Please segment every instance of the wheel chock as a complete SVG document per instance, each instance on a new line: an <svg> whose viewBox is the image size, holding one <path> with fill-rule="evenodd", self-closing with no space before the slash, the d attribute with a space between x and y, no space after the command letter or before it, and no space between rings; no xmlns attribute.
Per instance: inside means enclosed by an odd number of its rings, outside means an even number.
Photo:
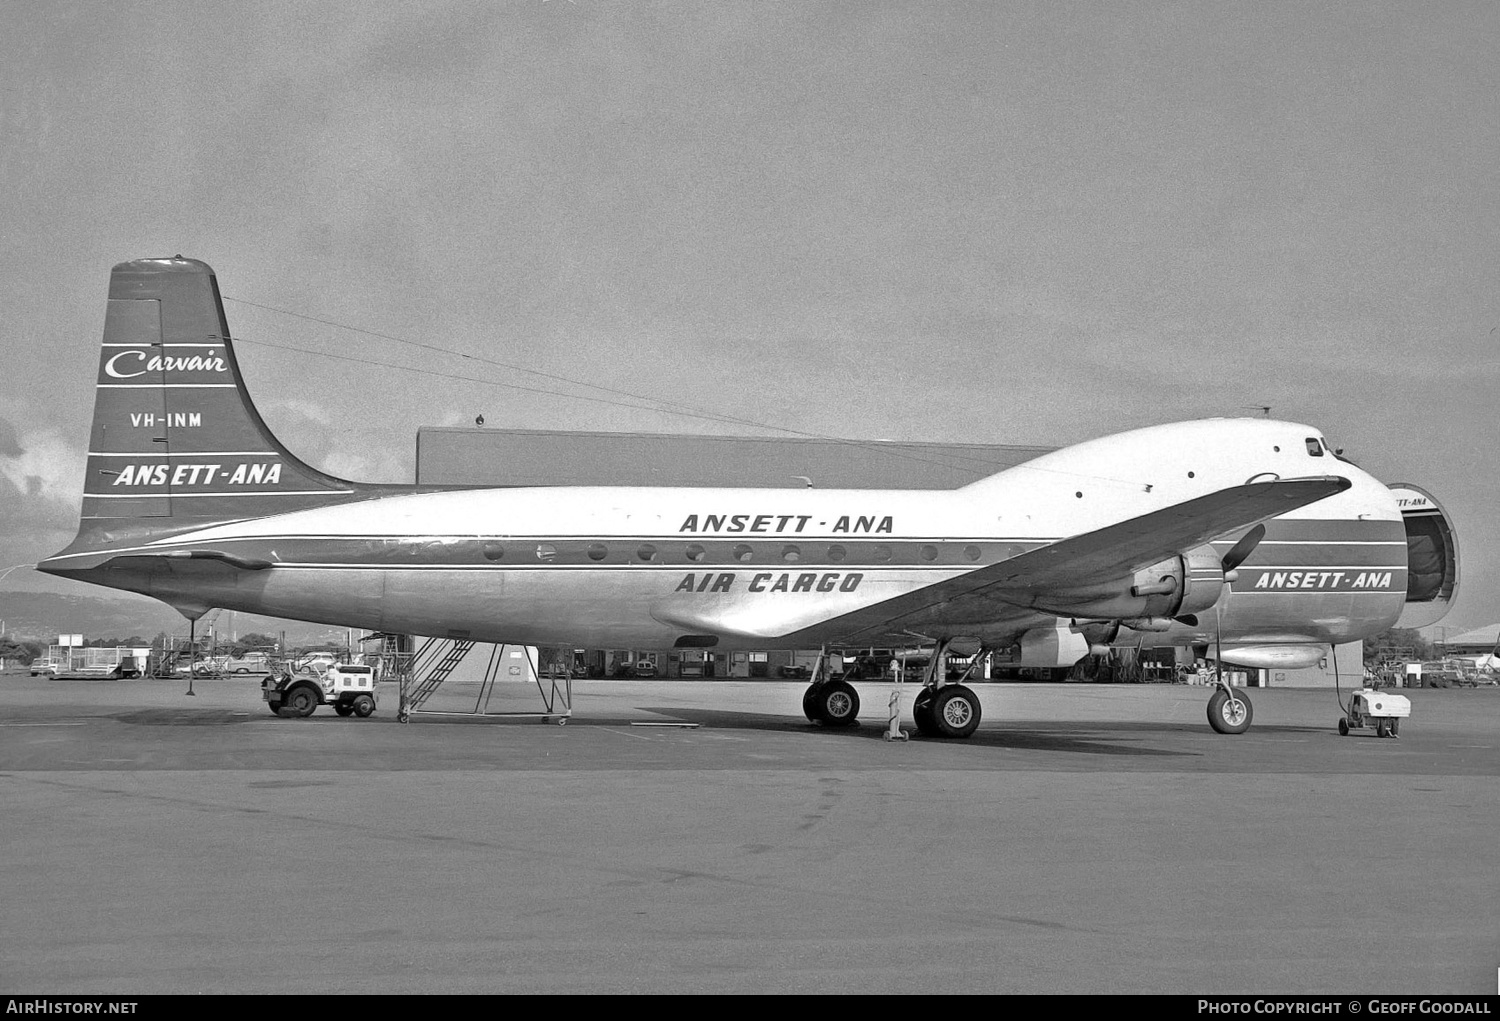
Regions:
<svg viewBox="0 0 1500 1021"><path fill-rule="evenodd" d="M901 695L900 691L892 691L890 696L888 726L884 736L885 741L905 741L909 739L909 735L900 728Z"/></svg>

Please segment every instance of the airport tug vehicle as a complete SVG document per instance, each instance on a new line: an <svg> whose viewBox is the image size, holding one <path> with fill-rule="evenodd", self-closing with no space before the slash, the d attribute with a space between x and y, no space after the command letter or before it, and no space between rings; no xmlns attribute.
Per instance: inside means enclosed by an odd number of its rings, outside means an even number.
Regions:
<svg viewBox="0 0 1500 1021"><path fill-rule="evenodd" d="M1405 696L1377 689L1365 688L1352 694L1347 714L1338 721L1338 732L1346 737L1352 728L1363 728L1372 722L1378 737L1399 737L1400 719L1409 717L1411 712L1410 700Z"/></svg>
<svg viewBox="0 0 1500 1021"><path fill-rule="evenodd" d="M286 673L269 676L262 682L263 696L273 714L288 717L306 717L311 715L320 704L332 705L337 715L367 717L375 711L378 697L375 688L374 668L365 665L337 664L327 669L321 676L307 673Z"/></svg>

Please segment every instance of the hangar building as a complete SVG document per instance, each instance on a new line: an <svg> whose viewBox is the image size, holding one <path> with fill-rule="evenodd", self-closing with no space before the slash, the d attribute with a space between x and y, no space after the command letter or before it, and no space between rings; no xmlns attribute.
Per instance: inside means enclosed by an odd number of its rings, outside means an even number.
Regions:
<svg viewBox="0 0 1500 1021"><path fill-rule="evenodd" d="M507 486L589 485L618 486L790 488L805 485L821 488L930 489L957 488L1051 451L1054 447L667 434L425 427L417 431L417 484Z"/></svg>

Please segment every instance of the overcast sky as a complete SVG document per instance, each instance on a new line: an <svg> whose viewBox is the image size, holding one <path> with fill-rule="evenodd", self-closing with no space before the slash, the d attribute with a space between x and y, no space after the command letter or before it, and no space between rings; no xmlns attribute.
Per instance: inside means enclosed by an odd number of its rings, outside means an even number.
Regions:
<svg viewBox="0 0 1500 1021"><path fill-rule="evenodd" d="M1500 3L641 3L555 0L506 3L0 2L0 569L56 552L75 529L109 267L127 259L184 253L216 269L242 366L265 417L289 448L322 469L367 481L411 481L417 427L485 419L490 426L756 433L756 429L513 387L589 392L460 357L464 353L824 436L1052 445L1169 420L1255 413L1312 424L1380 478L1429 488L1457 518L1465 572L1459 605L1444 623L1462 628L1500 621L1496 459L1500 446ZM21 570L0 585L94 592ZM371 336L372 332L442 347L451 357ZM486 384L420 374L390 365L487 378ZM361 333L266 310L262 305L370 331Z"/></svg>

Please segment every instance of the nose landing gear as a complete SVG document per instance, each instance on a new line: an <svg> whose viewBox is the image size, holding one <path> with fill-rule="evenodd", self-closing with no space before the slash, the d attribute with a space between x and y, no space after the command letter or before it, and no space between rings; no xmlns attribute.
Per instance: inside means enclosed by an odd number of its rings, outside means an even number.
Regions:
<svg viewBox="0 0 1500 1021"><path fill-rule="evenodd" d="M1208 702L1207 711L1208 722L1214 731L1223 734L1241 734L1249 729L1253 716L1253 708L1247 695L1232 688L1220 680L1216 690Z"/></svg>

